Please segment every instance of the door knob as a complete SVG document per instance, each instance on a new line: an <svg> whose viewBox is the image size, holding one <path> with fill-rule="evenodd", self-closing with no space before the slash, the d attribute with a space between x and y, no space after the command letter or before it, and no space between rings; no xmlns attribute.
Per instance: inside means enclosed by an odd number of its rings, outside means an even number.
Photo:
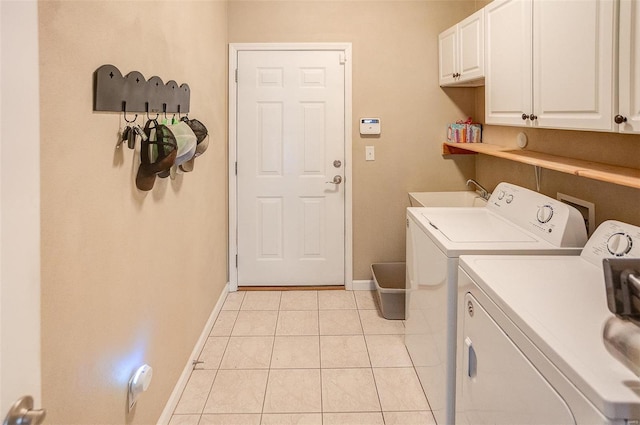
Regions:
<svg viewBox="0 0 640 425"><path fill-rule="evenodd" d="M627 118L621 115L616 115L614 118L615 123L617 124L621 124L625 122L627 122Z"/></svg>
<svg viewBox="0 0 640 425"><path fill-rule="evenodd" d="M4 420L3 425L40 425L44 421L46 414L46 409L33 409L34 403L32 396L24 396L14 403Z"/></svg>
<svg viewBox="0 0 640 425"><path fill-rule="evenodd" d="M529 117L527 114L523 113L522 116L522 120L527 120Z"/></svg>
<svg viewBox="0 0 640 425"><path fill-rule="evenodd" d="M335 175L332 181L331 181L325 182L329 184L334 184L338 185L342 183L342 178L340 175Z"/></svg>

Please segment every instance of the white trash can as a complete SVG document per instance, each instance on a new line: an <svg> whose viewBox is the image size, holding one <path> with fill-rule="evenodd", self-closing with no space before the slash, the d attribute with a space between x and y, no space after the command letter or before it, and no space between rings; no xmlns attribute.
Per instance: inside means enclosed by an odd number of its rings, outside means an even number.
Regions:
<svg viewBox="0 0 640 425"><path fill-rule="evenodd" d="M375 263L371 265L371 269L376 288L377 296L383 317L387 319L401 320L405 320L406 262L396 262L394 263Z"/></svg>

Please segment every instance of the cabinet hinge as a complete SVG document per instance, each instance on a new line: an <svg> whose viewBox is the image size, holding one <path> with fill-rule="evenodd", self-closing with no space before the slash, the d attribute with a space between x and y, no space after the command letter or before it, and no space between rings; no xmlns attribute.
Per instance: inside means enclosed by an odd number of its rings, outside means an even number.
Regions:
<svg viewBox="0 0 640 425"><path fill-rule="evenodd" d="M236 253L235 258L235 265L237 269L238 267L238 256Z"/></svg>
<svg viewBox="0 0 640 425"><path fill-rule="evenodd" d="M238 69L235 69L235 81L237 84L238 80Z"/></svg>
<svg viewBox="0 0 640 425"><path fill-rule="evenodd" d="M237 177L238 171L238 164L236 160L235 165L235 174Z"/></svg>

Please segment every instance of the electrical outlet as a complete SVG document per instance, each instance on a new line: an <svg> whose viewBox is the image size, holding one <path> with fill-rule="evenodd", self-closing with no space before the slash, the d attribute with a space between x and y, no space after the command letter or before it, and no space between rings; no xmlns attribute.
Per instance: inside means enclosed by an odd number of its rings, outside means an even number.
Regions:
<svg viewBox="0 0 640 425"><path fill-rule="evenodd" d="M587 236L591 236L591 235L595 229L595 204L569 195L558 192L557 197L558 200L576 208L581 214L585 222L585 226L587 231Z"/></svg>

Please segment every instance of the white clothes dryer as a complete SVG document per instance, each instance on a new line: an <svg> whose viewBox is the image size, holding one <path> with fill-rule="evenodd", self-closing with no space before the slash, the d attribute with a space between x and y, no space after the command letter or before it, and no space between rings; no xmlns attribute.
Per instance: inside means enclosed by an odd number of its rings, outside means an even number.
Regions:
<svg viewBox="0 0 640 425"><path fill-rule="evenodd" d="M463 254L541 254L578 255L587 239L583 218L577 210L552 198L508 183L499 183L485 207L429 208L407 208L407 276L405 342L437 422L441 425L454 423L455 401L456 306L457 302L458 257Z"/></svg>
<svg viewBox="0 0 640 425"><path fill-rule="evenodd" d="M607 221L600 225L588 242L580 256L461 256L459 268L458 343L456 423L477 425L488 424L637 424L640 419L640 379L607 351L603 339L603 326L612 315L608 308L602 260L611 257L640 257L640 228L615 221Z"/></svg>

